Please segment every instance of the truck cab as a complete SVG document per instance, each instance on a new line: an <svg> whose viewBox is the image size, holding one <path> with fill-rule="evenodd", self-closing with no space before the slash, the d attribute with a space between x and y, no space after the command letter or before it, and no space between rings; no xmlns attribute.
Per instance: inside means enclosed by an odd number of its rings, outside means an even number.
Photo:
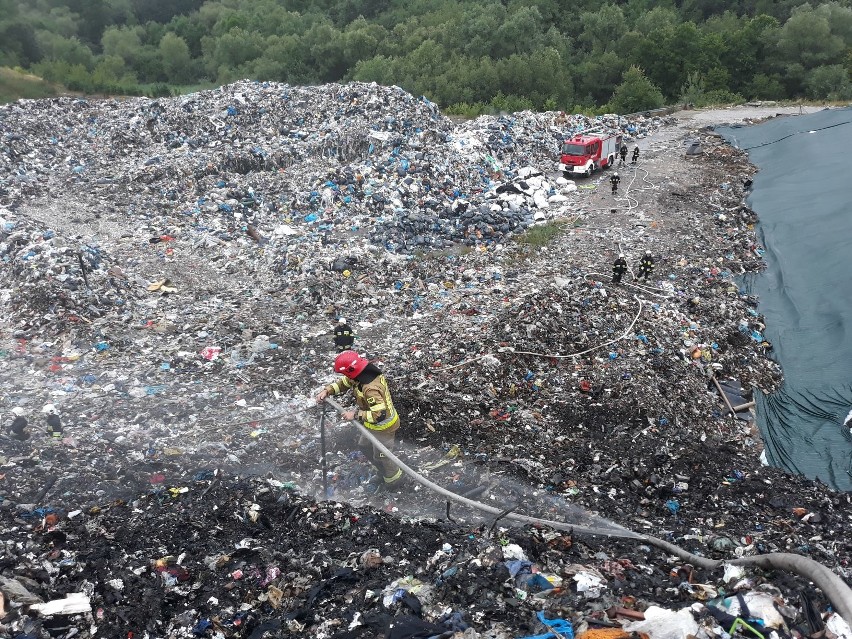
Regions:
<svg viewBox="0 0 852 639"><path fill-rule="evenodd" d="M619 133L610 135L604 134L593 135L587 134L580 134L564 140L560 150L559 170L567 177L582 175L590 176L596 171L607 167L615 163L618 152L622 142L622 137Z"/></svg>

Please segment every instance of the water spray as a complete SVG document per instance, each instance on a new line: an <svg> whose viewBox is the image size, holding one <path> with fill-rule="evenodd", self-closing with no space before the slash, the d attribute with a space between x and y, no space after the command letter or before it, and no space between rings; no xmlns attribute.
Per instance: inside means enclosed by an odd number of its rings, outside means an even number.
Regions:
<svg viewBox="0 0 852 639"><path fill-rule="evenodd" d="M409 478L433 492L464 506L494 515L497 521L504 518L522 523L548 527L574 534L602 536L634 540L654 546L704 569L715 571L726 564L780 570L794 573L811 581L824 592L832 605L846 622L852 624L852 591L842 578L825 566L810 558L790 553L772 553L729 560L716 560L694 554L658 538L637 533L626 528L616 525L609 529L578 525L562 521L551 520L525 515L479 502L441 487L409 467L396 456L365 427L356 420L350 420L369 441L400 468ZM346 412L344 407L330 397L324 400L340 413Z"/></svg>

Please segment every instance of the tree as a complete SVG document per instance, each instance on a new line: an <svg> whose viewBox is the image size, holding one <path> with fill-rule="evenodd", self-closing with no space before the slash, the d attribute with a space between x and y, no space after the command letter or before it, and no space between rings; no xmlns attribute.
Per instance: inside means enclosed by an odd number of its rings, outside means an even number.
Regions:
<svg viewBox="0 0 852 639"><path fill-rule="evenodd" d="M364 82L376 82L380 84L393 84L390 80L393 74L394 61L389 57L380 55L367 60L360 61L356 64L352 74L353 80Z"/></svg>
<svg viewBox="0 0 852 639"><path fill-rule="evenodd" d="M218 38L207 36L202 39L202 49L204 53L205 63L214 65L211 68L218 70L223 67L234 69L261 56L265 46L265 42L261 35L253 32L247 32L240 28L235 28Z"/></svg>
<svg viewBox="0 0 852 639"><path fill-rule="evenodd" d="M37 37L44 59L62 60L71 64L80 64L89 69L94 67L94 56L90 48L75 37L68 38L45 31L37 33Z"/></svg>
<svg viewBox="0 0 852 639"><path fill-rule="evenodd" d="M635 22L634 29L643 34L647 35L656 30L667 27L674 27L682 22L681 18L673 7L666 7L658 6L653 8L649 11L639 16Z"/></svg>
<svg viewBox="0 0 852 639"><path fill-rule="evenodd" d="M686 104L702 105L706 91L706 84L703 77L696 71L688 75L686 83L682 86L679 101Z"/></svg>
<svg viewBox="0 0 852 639"><path fill-rule="evenodd" d="M306 61L306 53L299 37L291 34L267 37L263 55L255 61L254 77L261 80L276 80L296 84L309 83L314 77L313 73Z"/></svg>
<svg viewBox="0 0 852 639"><path fill-rule="evenodd" d="M76 14L72 12L66 7L55 7L50 10L49 14L41 20L40 30L63 36L67 38L75 37L78 35L80 26L80 17Z"/></svg>
<svg viewBox="0 0 852 639"><path fill-rule="evenodd" d="M142 46L141 36L139 35L144 31L139 27L109 27L104 32L101 38L101 45L104 55L111 55L120 57L129 63L139 56Z"/></svg>
<svg viewBox="0 0 852 639"><path fill-rule="evenodd" d="M463 53L473 58L478 58L484 55L492 55L492 48L495 44L494 35L505 17L505 7L499 6L492 11L480 11L451 27L459 32L456 37Z"/></svg>
<svg viewBox="0 0 852 639"><path fill-rule="evenodd" d="M777 43L777 51L782 61L801 63L806 70L820 66L840 63L846 50L846 46L842 37L832 33L832 26L829 20L830 12L813 10L808 4L796 10L779 31Z"/></svg>
<svg viewBox="0 0 852 639"><path fill-rule="evenodd" d="M416 95L434 96L438 81L447 69L449 57L445 49L431 39L427 39L416 48L405 55L396 66L396 71L394 83Z"/></svg>
<svg viewBox="0 0 852 639"><path fill-rule="evenodd" d="M95 89L113 92L120 91L121 87L128 87L136 83L136 79L133 75L127 68L123 59L117 56L103 56L92 72L92 84Z"/></svg>
<svg viewBox="0 0 852 639"><path fill-rule="evenodd" d="M132 4L135 15L140 23L144 23L150 21L162 23L168 23L175 15L186 14L198 10L204 4L204 0L133 0Z"/></svg>
<svg viewBox="0 0 852 639"><path fill-rule="evenodd" d="M516 53L522 53L531 51L537 39L535 35L542 32L541 21L541 16L537 8L533 7L521 7L513 13L508 16L493 35L492 40L492 47L497 57L504 57Z"/></svg>
<svg viewBox="0 0 852 639"><path fill-rule="evenodd" d="M323 21L314 24L302 37L302 43L307 53L306 62L314 71L315 82L329 82L341 79L348 69L345 63L343 38L340 32L328 21Z"/></svg>
<svg viewBox="0 0 852 639"><path fill-rule="evenodd" d="M618 41L627 31L626 21L620 7L613 5L605 4L598 11L583 13L580 21L582 28L581 32L578 36L578 41L585 45L586 50L594 52L601 52L613 49Z"/></svg>
<svg viewBox="0 0 852 639"><path fill-rule="evenodd" d="M363 17L360 17L347 26L344 35L344 55L347 67L351 68L360 60L368 59L376 54L387 33L381 25L368 23Z"/></svg>
<svg viewBox="0 0 852 639"><path fill-rule="evenodd" d="M107 18L108 24L135 24L137 21L133 11L131 0L106 0L105 7L105 11Z"/></svg>
<svg viewBox="0 0 852 639"><path fill-rule="evenodd" d="M637 52L638 61L649 77L667 97L674 98L678 96L681 87L687 79L688 74L695 71L705 74L712 68L721 66L720 59L724 44L720 36L713 33L703 34L693 22L685 22L672 27L665 27L652 32L647 39L643 41Z"/></svg>
<svg viewBox="0 0 852 639"><path fill-rule="evenodd" d="M524 96L536 109L542 109L547 101L551 101L566 106L573 101L573 86L567 66L555 48L539 49L530 55L513 55L506 59L497 61L496 66L500 82L500 89L506 96Z"/></svg>
<svg viewBox="0 0 852 639"><path fill-rule="evenodd" d="M615 50L625 66L638 63L639 53L644 43L647 38L642 34L636 31L628 31L621 38Z"/></svg>
<svg viewBox="0 0 852 639"><path fill-rule="evenodd" d="M191 78L191 58L188 45L183 39L173 33L169 32L164 35L159 44L159 51L162 61L162 66L169 82L176 84L182 84L188 82Z"/></svg>
<svg viewBox="0 0 852 639"><path fill-rule="evenodd" d="M578 93L582 96L591 96L593 104L603 104L611 97L616 87L623 78L627 65L615 52L608 51L600 55L593 55L586 58L584 62L580 63L577 68L576 80Z"/></svg>
<svg viewBox="0 0 852 639"><path fill-rule="evenodd" d="M41 55L33 26L19 20L6 22L0 21L0 56L0 60L3 64L27 66L40 59Z"/></svg>
<svg viewBox="0 0 852 639"><path fill-rule="evenodd" d="M757 73L754 77L745 90L745 95L752 99L769 100L776 100L781 98L785 95L785 91L778 75L771 76L761 73Z"/></svg>
<svg viewBox="0 0 852 639"><path fill-rule="evenodd" d="M843 100L852 100L852 83L846 69L841 65L821 66L811 70L806 81L806 87L809 96L816 99Z"/></svg>
<svg viewBox="0 0 852 639"><path fill-rule="evenodd" d="M662 93L645 75L639 67L632 66L624 73L622 82L616 89L607 107L614 112L622 114L638 112L662 107L664 101Z"/></svg>
<svg viewBox="0 0 852 639"><path fill-rule="evenodd" d="M490 101L490 105L493 110L499 113L512 113L527 110L532 110L534 106L530 100L524 96L512 95L506 95L499 91Z"/></svg>
<svg viewBox="0 0 852 639"><path fill-rule="evenodd" d="M735 91L751 94L749 87L754 76L767 67L764 63L767 44L779 28L778 21L769 16L761 15L743 22L737 30L720 32L724 42L720 57L721 65L730 73L730 88Z"/></svg>
<svg viewBox="0 0 852 639"><path fill-rule="evenodd" d="M623 12L629 24L632 24L634 29L647 33L655 27L654 21L649 22L649 28L645 30L638 28L638 21L651 14L658 15L670 15L674 17L675 22L679 22L680 18L677 12L674 0L629 0L623 7ZM657 14L653 13L658 9L664 12L664 14Z"/></svg>
<svg viewBox="0 0 852 639"><path fill-rule="evenodd" d="M182 38L189 48L190 56L194 58L198 58L202 56L201 43L201 38L207 33L197 13L192 16L179 16L173 19L169 25L171 31Z"/></svg>
<svg viewBox="0 0 852 639"><path fill-rule="evenodd" d="M477 60L462 56L451 56L445 71L436 84L435 95L430 97L441 104L447 105L464 103L469 105L488 102L498 91L500 84L497 68L498 62L489 57L484 56Z"/></svg>

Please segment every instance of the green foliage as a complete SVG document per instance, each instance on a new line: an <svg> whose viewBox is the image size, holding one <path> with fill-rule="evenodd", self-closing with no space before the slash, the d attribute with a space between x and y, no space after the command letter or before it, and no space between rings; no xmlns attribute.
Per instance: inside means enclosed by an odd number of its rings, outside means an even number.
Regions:
<svg viewBox="0 0 852 639"><path fill-rule="evenodd" d="M613 51L608 51L598 56L591 56L578 65L577 83L579 95L588 96L590 104L603 104L611 97L616 87L621 81L627 66L624 61Z"/></svg>
<svg viewBox="0 0 852 639"><path fill-rule="evenodd" d="M458 116L468 119L471 119L484 114L490 113L490 107L482 102L477 102L472 104L464 103L456 103L449 106L444 110L445 115Z"/></svg>
<svg viewBox="0 0 852 639"><path fill-rule="evenodd" d="M806 70L820 66L840 63L852 41L852 9L840 7L834 3L820 5L815 9L807 5L800 7L781 28L777 40L776 49L781 61L800 63Z"/></svg>
<svg viewBox="0 0 852 639"><path fill-rule="evenodd" d="M2 46L0 50L0 64L13 65L28 65L39 59L40 53L34 28L30 25L21 20L0 20L0 42Z"/></svg>
<svg viewBox="0 0 852 639"><path fill-rule="evenodd" d="M511 113L520 111L533 109L533 104L530 99L522 96L512 95L504 95L501 91L491 99L490 106L494 113Z"/></svg>
<svg viewBox="0 0 852 639"><path fill-rule="evenodd" d="M581 15L580 24L582 28L578 36L578 41L585 46L586 50L599 54L604 52L613 50L620 39L627 31L627 24L621 8L615 5L604 4L598 10L585 12Z"/></svg>
<svg viewBox="0 0 852 639"><path fill-rule="evenodd" d="M81 64L87 68L92 68L95 63L95 57L90 48L75 36L69 37L41 30L36 36L44 59L62 60L74 64Z"/></svg>
<svg viewBox="0 0 852 639"><path fill-rule="evenodd" d="M747 95L755 99L764 100L776 100L780 99L785 95L784 88L778 75L756 74L747 88Z"/></svg>
<svg viewBox="0 0 852 639"><path fill-rule="evenodd" d="M133 0L131 4L135 16L139 23L145 23L149 21L163 23L169 22L175 16L189 13L199 9L205 0Z"/></svg>
<svg viewBox="0 0 852 639"><path fill-rule="evenodd" d="M844 101L852 99L852 81L846 68L840 64L818 67L810 71L806 84L809 97L816 99L827 97L830 101Z"/></svg>
<svg viewBox="0 0 852 639"><path fill-rule="evenodd" d="M852 75L852 9L848 0L811 3L806 0L622 0L615 2L540 0L408 0L66 0L0 0L0 64L21 66L59 77L63 72L80 91L150 92L161 82L175 87L224 82L246 77L304 84L365 79L398 86L462 113L485 111L565 109L579 103L585 111L597 112L610 102L628 110L687 98L694 103L745 98L838 98L847 92L841 69ZM644 76L629 72L633 66L643 70Z"/></svg>
<svg viewBox="0 0 852 639"><path fill-rule="evenodd" d="M0 104L10 102L20 98L35 99L56 96L58 91L55 86L38 77L13 69L0 67Z"/></svg>
<svg viewBox="0 0 852 639"><path fill-rule="evenodd" d="M145 96L146 95L153 98L164 97L168 97L174 94L171 85L164 83L156 83L142 90Z"/></svg>
<svg viewBox="0 0 852 639"><path fill-rule="evenodd" d="M528 247L539 248L547 245L559 235L563 230L565 222L555 221L539 225L533 226L521 235L517 237L517 242Z"/></svg>
<svg viewBox="0 0 852 639"><path fill-rule="evenodd" d="M703 100L706 93L706 84L701 74L696 71L688 75L687 81L682 87L679 101L683 103L693 104L699 106Z"/></svg>
<svg viewBox="0 0 852 639"><path fill-rule="evenodd" d="M163 69L170 83L175 84L181 84L191 80L192 64L188 45L181 37L171 33L166 33L161 40L158 47L162 62Z"/></svg>
<svg viewBox="0 0 852 639"><path fill-rule="evenodd" d="M663 96L659 89L648 79L639 67L633 66L624 73L621 84L616 88L608 107L612 112L624 114L638 112L658 108L664 105Z"/></svg>

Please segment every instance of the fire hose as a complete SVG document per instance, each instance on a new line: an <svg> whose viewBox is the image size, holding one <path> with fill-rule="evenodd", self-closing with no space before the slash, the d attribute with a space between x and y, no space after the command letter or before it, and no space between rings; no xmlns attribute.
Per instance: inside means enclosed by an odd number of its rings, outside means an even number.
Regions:
<svg viewBox="0 0 852 639"><path fill-rule="evenodd" d="M822 590L835 609L848 624L852 625L852 590L841 577L825 566L812 559L792 553L772 553L726 560L715 560L691 553L659 538L634 532L626 528L603 529L524 515L479 502L451 491L434 483L406 465L357 420L351 420L361 434L394 463L412 480L449 500L467 507L521 523L547 527L582 535L594 535L636 540L656 547L704 569L715 570L725 565L750 566L791 572L811 581ZM325 401L340 413L345 411L344 407L328 396Z"/></svg>

